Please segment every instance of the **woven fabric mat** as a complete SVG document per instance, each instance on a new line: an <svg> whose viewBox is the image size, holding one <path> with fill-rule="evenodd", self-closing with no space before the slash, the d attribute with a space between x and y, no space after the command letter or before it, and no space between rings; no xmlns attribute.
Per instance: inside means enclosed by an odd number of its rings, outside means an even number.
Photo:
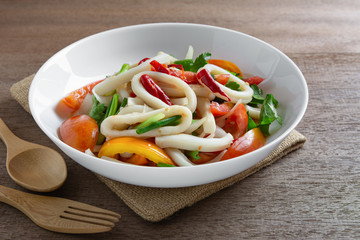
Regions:
<svg viewBox="0 0 360 240"><path fill-rule="evenodd" d="M182 208L190 206L203 199L221 190L234 184L276 161L291 152L299 148L305 143L306 139L303 135L295 130L293 130L275 150L267 157L250 168L236 175L223 180L198 186L181 188L153 188L137 186L118 182L96 174L96 176L114 192L134 211L144 219L148 221L155 222L160 221L172 215ZM34 75L32 75L14 84L10 89L11 95L26 111L30 112L28 102L28 94L30 85Z"/></svg>

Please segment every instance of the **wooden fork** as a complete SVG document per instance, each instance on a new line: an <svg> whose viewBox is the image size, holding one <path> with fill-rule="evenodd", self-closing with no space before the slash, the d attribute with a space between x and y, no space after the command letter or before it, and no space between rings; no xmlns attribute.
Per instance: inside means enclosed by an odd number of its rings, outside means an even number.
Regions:
<svg viewBox="0 0 360 240"><path fill-rule="evenodd" d="M120 215L114 212L89 205L84 203L62 198L37 195L23 192L0 185L0 201L8 204L20 210L32 220L37 225L48 230L57 232L78 234L87 233L95 233L110 231L117 221L118 222Z"/></svg>

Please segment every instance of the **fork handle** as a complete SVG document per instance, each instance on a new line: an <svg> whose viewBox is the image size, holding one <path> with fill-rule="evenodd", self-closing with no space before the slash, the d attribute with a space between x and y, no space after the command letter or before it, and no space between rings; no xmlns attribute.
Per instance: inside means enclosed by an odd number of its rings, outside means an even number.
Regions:
<svg viewBox="0 0 360 240"><path fill-rule="evenodd" d="M28 193L23 192L10 188L0 185L0 201L12 206L16 208L21 211L27 215L28 215L28 213L26 207L24 207L24 203L26 203L26 199L30 198L33 195Z"/></svg>

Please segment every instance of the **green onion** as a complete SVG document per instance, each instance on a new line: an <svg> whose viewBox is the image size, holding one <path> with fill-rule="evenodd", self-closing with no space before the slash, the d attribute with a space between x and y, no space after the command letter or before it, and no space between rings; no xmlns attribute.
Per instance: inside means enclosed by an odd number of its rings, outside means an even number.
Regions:
<svg viewBox="0 0 360 240"><path fill-rule="evenodd" d="M173 165L160 162L156 165L159 167L177 167Z"/></svg>
<svg viewBox="0 0 360 240"><path fill-rule="evenodd" d="M135 129L138 129L146 127L153 123L158 121L166 117L165 116L163 113L159 113L149 118L140 124L135 127Z"/></svg>
<svg viewBox="0 0 360 240"><path fill-rule="evenodd" d="M247 131L248 131L252 129L257 127L257 125L254 121L250 116L248 110L247 112L248 118L248 122Z"/></svg>
<svg viewBox="0 0 360 240"><path fill-rule="evenodd" d="M125 107L127 104L128 100L129 99L125 97L122 102L120 106L120 108Z"/></svg>
<svg viewBox="0 0 360 240"><path fill-rule="evenodd" d="M118 110L119 101L119 97L118 94L114 94L110 103L110 104L106 110L106 112L103 118L100 122L99 127L100 127L102 121L108 117L116 114ZM102 132L99 132L97 143L97 145L101 145L105 140L105 136L100 133Z"/></svg>
<svg viewBox="0 0 360 240"><path fill-rule="evenodd" d="M164 126L168 125L180 119L181 117L181 115L176 115L171 117L155 122L154 122L147 126L142 128L137 129L136 132L138 134L142 134L151 130Z"/></svg>
<svg viewBox="0 0 360 240"><path fill-rule="evenodd" d="M185 151L185 155L191 158L191 159L198 160L202 158L199 156L199 151L195 150L196 151Z"/></svg>
<svg viewBox="0 0 360 240"><path fill-rule="evenodd" d="M119 103L119 96L118 94L114 94L112 98L111 102L108 108L107 109L104 119L105 119L110 116L115 115L118 109Z"/></svg>
<svg viewBox="0 0 360 240"><path fill-rule="evenodd" d="M121 103L116 113L114 114L117 115L119 113L120 109L126 106L128 101L128 98L125 97Z"/></svg>
<svg viewBox="0 0 360 240"><path fill-rule="evenodd" d="M129 64L123 64L119 72L115 74L115 76L120 74L128 70L129 68Z"/></svg>

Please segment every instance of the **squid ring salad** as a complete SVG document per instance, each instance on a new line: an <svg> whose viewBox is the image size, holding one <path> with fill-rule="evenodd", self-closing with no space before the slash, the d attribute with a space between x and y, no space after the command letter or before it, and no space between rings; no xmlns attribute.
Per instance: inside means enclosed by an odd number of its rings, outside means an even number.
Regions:
<svg viewBox="0 0 360 240"><path fill-rule="evenodd" d="M152 58L145 58L134 64L122 64L118 72L73 91L62 98L56 108L57 115L65 119L59 128L60 139L70 146L87 154L109 161L113 161L123 164L132 164L153 167L172 167L191 166L227 160L253 151L265 145L267 136L273 133L274 125L281 126L282 121L277 109L279 104L271 93L263 93L260 83L267 80L259 76L242 73L238 66L231 61L211 58L211 53L205 52L194 58L194 50L190 45L184 59L178 59L162 51Z"/></svg>

